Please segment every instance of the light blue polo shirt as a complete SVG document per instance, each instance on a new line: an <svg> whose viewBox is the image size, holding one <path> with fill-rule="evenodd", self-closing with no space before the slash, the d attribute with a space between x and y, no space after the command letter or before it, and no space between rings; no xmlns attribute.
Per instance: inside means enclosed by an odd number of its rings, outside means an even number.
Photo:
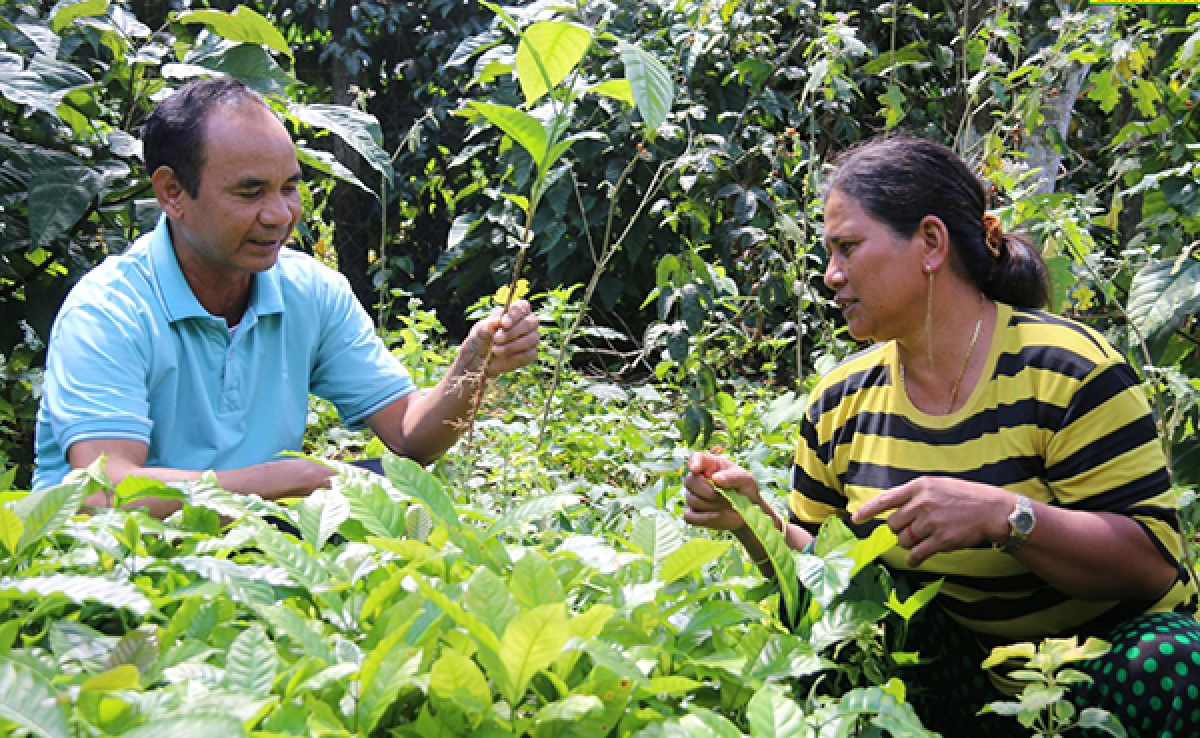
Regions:
<svg viewBox="0 0 1200 738"><path fill-rule="evenodd" d="M149 444L147 466L198 470L239 468L271 460L286 450L301 450L310 392L334 403L346 424L356 428L378 409L416 390L408 372L385 347L343 276L307 255L284 248L273 268L254 276L250 305L234 331L203 308L185 280L174 251L165 216L154 231L139 238L126 253L108 258L76 284L63 304L52 329L36 433L37 465L33 482L35 490L59 483L70 469L65 452L77 440L128 439Z"/></svg>

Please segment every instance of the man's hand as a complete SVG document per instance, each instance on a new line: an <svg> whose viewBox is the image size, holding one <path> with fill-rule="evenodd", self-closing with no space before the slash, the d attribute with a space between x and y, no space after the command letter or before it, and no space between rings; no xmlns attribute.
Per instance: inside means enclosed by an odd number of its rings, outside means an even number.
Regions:
<svg viewBox="0 0 1200 738"><path fill-rule="evenodd" d="M516 300L509 307L508 312L501 314L501 307L474 325L460 351L467 367L475 371L482 367L484 359L490 352L491 357L487 364L487 374L489 378L524 367L536 359L539 339L538 318L526 300Z"/></svg>

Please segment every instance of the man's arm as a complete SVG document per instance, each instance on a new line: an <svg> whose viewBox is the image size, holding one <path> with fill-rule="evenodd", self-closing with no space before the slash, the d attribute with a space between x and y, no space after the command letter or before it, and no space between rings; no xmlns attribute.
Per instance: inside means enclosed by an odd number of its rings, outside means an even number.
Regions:
<svg viewBox="0 0 1200 738"><path fill-rule="evenodd" d="M475 397L485 379L526 366L536 358L539 337L537 316L533 314L528 302L520 300L514 302L503 316L497 311L474 326L444 378L432 389L402 397L373 414L368 420L369 425L386 445L396 453L426 464L436 459L456 442L466 428ZM483 365L490 352L486 370L487 378L483 377Z"/></svg>
<svg viewBox="0 0 1200 738"><path fill-rule="evenodd" d="M323 465L302 458L291 458L271 461L243 468L215 472L221 488L235 493L256 495L264 499L275 500L287 497L305 496L318 488L326 486L334 472ZM106 472L112 484L119 484L126 476L136 476L167 482L196 480L205 472L145 466L149 447L142 442L120 439L96 439L76 442L68 450L68 460L73 468L82 468L91 464L102 454L106 456ZM137 506L146 506L153 517L163 518L181 508L180 502L172 500L147 499L136 502ZM96 494L84 501L84 505L92 507L105 507L108 503L103 494Z"/></svg>

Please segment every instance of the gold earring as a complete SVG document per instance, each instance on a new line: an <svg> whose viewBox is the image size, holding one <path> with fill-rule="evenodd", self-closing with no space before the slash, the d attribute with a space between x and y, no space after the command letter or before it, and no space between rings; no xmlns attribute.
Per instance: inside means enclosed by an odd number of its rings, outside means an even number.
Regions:
<svg viewBox="0 0 1200 738"><path fill-rule="evenodd" d="M933 336L933 293L935 272L929 265L925 265L925 271L928 277L925 322L925 332L926 336L928 360L931 368L934 368Z"/></svg>

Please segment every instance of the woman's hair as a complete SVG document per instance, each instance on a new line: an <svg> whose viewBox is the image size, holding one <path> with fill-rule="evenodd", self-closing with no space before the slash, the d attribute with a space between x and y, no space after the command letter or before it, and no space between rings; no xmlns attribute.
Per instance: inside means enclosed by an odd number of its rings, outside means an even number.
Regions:
<svg viewBox="0 0 1200 738"><path fill-rule="evenodd" d="M220 107L235 108L248 105L257 105L269 110L268 106L258 94L233 77L220 77L213 79L200 79L189 82L161 101L141 127L144 159L148 173L153 174L161 165L170 167L188 195L194 198L199 192L200 175L205 163L205 125L210 114Z"/></svg>
<svg viewBox="0 0 1200 738"><path fill-rule="evenodd" d="M988 298L1025 308L1042 308L1048 303L1049 285L1047 269L1038 249L1025 236L1003 232L998 225L985 228L986 196L982 183L961 157L945 146L919 138L893 136L873 138L841 154L835 163L835 172L827 187L827 195L836 191L858 203L867 213L903 237L912 237L925 215L937 216L948 229L951 245L951 264L966 274Z"/></svg>

